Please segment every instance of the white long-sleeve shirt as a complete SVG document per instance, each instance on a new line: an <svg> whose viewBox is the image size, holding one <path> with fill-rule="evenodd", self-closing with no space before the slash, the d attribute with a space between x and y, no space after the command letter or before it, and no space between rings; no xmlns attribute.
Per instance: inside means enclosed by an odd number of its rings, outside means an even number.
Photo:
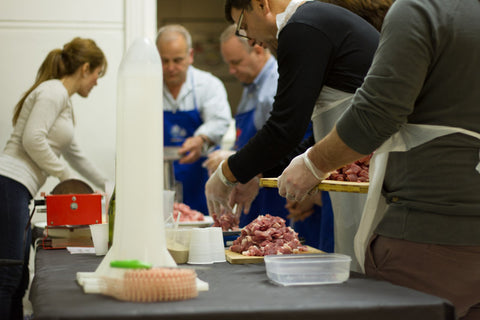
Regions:
<svg viewBox="0 0 480 320"><path fill-rule="evenodd" d="M30 194L34 197L49 175L58 177L61 181L75 177L68 164L86 178L97 186L103 189L107 179L81 152L74 138L74 125L73 110L70 98L66 89L60 80L53 79L43 82L33 91L29 95L25 101L13 132L8 141L4 150L0 155L0 174L20 182L29 190ZM60 156L64 157L67 162L63 161Z"/></svg>
<svg viewBox="0 0 480 320"><path fill-rule="evenodd" d="M227 131L232 119L230 106L227 97L226 89L221 81L216 77L210 73L195 68L190 66L187 72L187 78L181 89L177 99L174 99L165 85L163 90L164 94L164 102L163 106L165 111L191 111L197 108L204 123L195 131L194 135L205 135L211 139L215 144L219 144L223 136Z"/></svg>

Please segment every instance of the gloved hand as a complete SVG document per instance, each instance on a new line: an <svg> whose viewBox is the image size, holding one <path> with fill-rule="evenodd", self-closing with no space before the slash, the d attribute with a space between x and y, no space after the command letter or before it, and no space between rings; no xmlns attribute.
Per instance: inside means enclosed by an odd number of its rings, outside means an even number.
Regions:
<svg viewBox="0 0 480 320"><path fill-rule="evenodd" d="M308 153L311 148L309 148L306 152L294 158L278 178L278 184L279 194L283 197L285 197L289 200L303 201L304 197L317 191L316 187L322 180L328 176L328 174L323 172L314 166L308 157Z"/></svg>
<svg viewBox="0 0 480 320"><path fill-rule="evenodd" d="M255 177L245 184L240 184L236 185L231 194L230 199L230 204L232 207L237 203L237 208L236 212L239 216L242 211L246 214L248 214L252 203L258 194L259 192L259 179L256 175Z"/></svg>
<svg viewBox="0 0 480 320"><path fill-rule="evenodd" d="M225 160L230 156L236 152L229 150L215 150L208 155L208 159L203 162L202 166L208 170L208 174L210 175L215 171L219 164L222 160Z"/></svg>
<svg viewBox="0 0 480 320"><path fill-rule="evenodd" d="M218 166L214 173L210 177L205 186L205 193L207 201L207 204L210 215L217 214L220 218L221 214L232 213L232 208L229 203L229 198L232 191L236 184L228 181L224 175L222 169L222 165L225 160L223 160Z"/></svg>

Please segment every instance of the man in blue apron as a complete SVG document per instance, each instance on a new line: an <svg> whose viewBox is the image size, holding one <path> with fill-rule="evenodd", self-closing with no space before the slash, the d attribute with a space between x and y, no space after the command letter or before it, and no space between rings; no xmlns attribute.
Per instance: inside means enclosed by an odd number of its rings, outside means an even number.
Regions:
<svg viewBox="0 0 480 320"><path fill-rule="evenodd" d="M293 160L279 179L279 192L300 199L316 185L325 172L375 151L370 163L370 184L367 199L355 240L355 252L365 273L369 276L412 288L447 299L455 306L455 319L480 319L480 154L480 74L480 0L471 0L456 2L445 0L397 0L390 9L384 21L378 50L364 83L357 91L350 106L327 136L306 153Z"/></svg>
<svg viewBox="0 0 480 320"><path fill-rule="evenodd" d="M206 159L203 155L208 148L220 143L231 122L231 110L227 98L227 94L223 83L217 78L211 74L193 67L193 53L191 35L182 25L167 25L159 29L156 43L162 60L164 85L163 89L164 99L164 146L180 146L179 152L183 157L173 163L176 182L181 184L183 202L192 208L206 214L208 213L205 197L204 187L208 177L207 171L202 166L202 162Z"/></svg>
<svg viewBox="0 0 480 320"><path fill-rule="evenodd" d="M278 73L276 60L269 51L259 46L251 47L246 40L235 36L235 25L230 25L222 34L220 38L222 55L225 61L229 66L229 72L245 85L235 118L236 134L234 150L239 150L251 139L264 124L270 115L277 87ZM281 217L298 232L300 237L304 238L306 244L327 251L333 251L333 218L328 193L323 194L325 207L320 206L310 203L309 209L315 211L310 216L303 220L289 221L289 211L286 207L286 200L280 197L276 188L263 188L259 190L258 179L253 179L248 184L236 186L249 195L251 203L245 203L244 208L241 204L237 210L243 209L243 215L240 211L240 228L251 222L260 214L269 214ZM218 150L209 155L209 159L206 163L210 171L214 171L220 162L230 156L234 152ZM305 135L305 139L312 135L312 130L310 126Z"/></svg>

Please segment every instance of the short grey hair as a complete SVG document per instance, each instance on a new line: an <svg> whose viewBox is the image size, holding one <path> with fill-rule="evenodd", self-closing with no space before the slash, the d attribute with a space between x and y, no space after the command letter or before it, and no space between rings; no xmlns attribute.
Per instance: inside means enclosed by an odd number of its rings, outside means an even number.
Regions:
<svg viewBox="0 0 480 320"><path fill-rule="evenodd" d="M187 46L187 50L190 50L192 47L192 40L191 36L189 32L184 26L177 24L169 24L171 25L166 25L160 28L158 31L156 39L156 44L158 44L160 38L162 37L166 37L173 33L175 33L179 34L183 36L186 42ZM166 40L175 38L173 37L169 38L166 38Z"/></svg>
<svg viewBox="0 0 480 320"><path fill-rule="evenodd" d="M240 38L235 35L237 25L235 24L231 24L233 25L228 26L221 34L219 39L221 44L227 41L232 37L236 37L241 43L246 50L246 51L250 53L253 49L253 47L249 45L248 41L244 38Z"/></svg>

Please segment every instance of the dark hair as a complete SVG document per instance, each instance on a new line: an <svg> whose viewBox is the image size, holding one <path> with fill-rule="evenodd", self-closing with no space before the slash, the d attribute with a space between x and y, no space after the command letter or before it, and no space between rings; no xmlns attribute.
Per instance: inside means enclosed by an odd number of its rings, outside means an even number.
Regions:
<svg viewBox="0 0 480 320"><path fill-rule="evenodd" d="M74 74L78 68L82 67L85 63L89 63L89 69L93 71L98 67L103 67L100 76L105 74L107 66L107 61L103 52L96 44L93 40L76 37L71 41L63 46L63 49L55 49L49 52L39 69L34 83L30 89L25 93L15 107L12 122L15 125L22 109L24 103L29 94L43 82L52 79L60 79L65 76Z"/></svg>
<svg viewBox="0 0 480 320"><path fill-rule="evenodd" d="M389 8L393 4L394 0L319 0L322 2L333 4L343 7L356 14L363 18L373 26L379 31L380 31L385 16Z"/></svg>
<svg viewBox="0 0 480 320"><path fill-rule="evenodd" d="M231 12L232 8L243 10L241 9L252 9L251 0L226 0L225 3L225 19L231 23L235 23L231 15Z"/></svg>

